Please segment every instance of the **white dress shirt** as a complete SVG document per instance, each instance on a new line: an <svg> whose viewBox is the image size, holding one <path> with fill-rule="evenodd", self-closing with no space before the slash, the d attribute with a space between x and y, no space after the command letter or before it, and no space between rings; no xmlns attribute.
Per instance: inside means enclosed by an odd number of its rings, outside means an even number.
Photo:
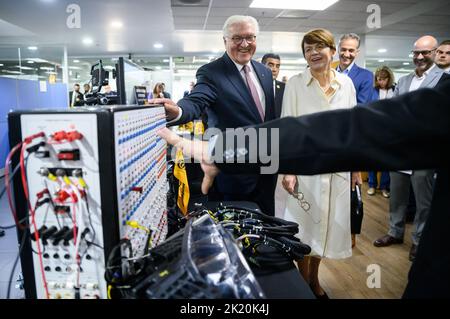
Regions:
<svg viewBox="0 0 450 319"><path fill-rule="evenodd" d="M257 77L254 69L250 61L247 64L249 67L251 71L249 74L257 90L258 96L262 107L265 115L266 106L265 97L265 95L263 89ZM244 65L239 64L232 60L235 65L236 66L244 81L245 84L246 82L245 74L243 70Z"/></svg>
<svg viewBox="0 0 450 319"><path fill-rule="evenodd" d="M257 77L254 69L250 61L247 65L248 65L251 71L250 74L250 78L252 79L255 86L257 90L258 96L261 103L261 105L265 115L266 105L265 96L264 91ZM232 60L235 65L237 68L244 81L244 83L246 83L245 74L243 70L244 65L239 64L235 62ZM178 107L179 111L179 113L177 117L172 120L168 121L169 124L177 121L181 118L182 114L182 108Z"/></svg>
<svg viewBox="0 0 450 319"><path fill-rule="evenodd" d="M428 70L423 73L421 77L418 76L416 72L412 80L409 90L409 92L415 91L415 90L419 89L419 88L425 79L429 74L432 69L437 66L434 63Z"/></svg>

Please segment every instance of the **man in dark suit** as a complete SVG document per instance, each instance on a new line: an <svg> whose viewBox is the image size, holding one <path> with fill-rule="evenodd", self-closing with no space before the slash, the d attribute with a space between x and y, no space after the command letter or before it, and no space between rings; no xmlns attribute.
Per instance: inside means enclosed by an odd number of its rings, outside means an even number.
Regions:
<svg viewBox="0 0 450 319"><path fill-rule="evenodd" d="M84 104L84 100L83 95L80 91L80 86L77 82L75 85L74 83L73 91L69 92L69 99L70 107L76 107L83 106Z"/></svg>
<svg viewBox="0 0 450 319"><path fill-rule="evenodd" d="M410 270L403 298L450 298L450 251L447 238L450 227L450 159L449 152L445 152L450 146L450 77L444 74L443 79L435 89L422 89L394 98L374 102L363 107L317 113L296 118L288 117L256 126L256 130L268 129L267 141L271 141L271 129L278 129L279 140L284 142L280 145L279 164L279 173L310 175L353 170L376 169L390 170L435 168L437 173L430 214L423 231L415 259ZM248 158L248 154L258 156L259 152L243 152L238 149L225 149L222 157L214 158L214 154L219 154L213 145L199 141L192 143L173 134L169 131L164 130L159 133L170 143L181 147L185 153L201 160L205 176L202 191L206 193L219 168L226 173L259 172L262 162L259 158ZM232 160L236 163L235 154L245 154L245 164L223 164L224 162ZM234 135L229 132L224 134L224 139L235 139ZM211 164L211 156L218 165ZM376 131L380 126L384 129Z"/></svg>
<svg viewBox="0 0 450 319"><path fill-rule="evenodd" d="M354 33L348 33L350 34L345 34L340 38L339 45L339 64L337 68L338 72L346 74L351 78L356 90L357 96L357 104L368 103L378 99L374 86L374 76L371 71L359 66L354 62L360 51L360 37Z"/></svg>
<svg viewBox="0 0 450 319"><path fill-rule="evenodd" d="M273 78L274 93L275 101L275 117L280 119L281 114L284 91L285 87L285 83L277 80L278 75L280 70L281 63L280 56L276 54L270 53L266 53L262 58L261 63L267 66L271 70Z"/></svg>
<svg viewBox="0 0 450 319"><path fill-rule="evenodd" d="M220 58L201 67L196 74L197 82L191 93L176 104L168 99L152 99L148 103L164 104L168 120L174 125L182 124L197 119L206 114L208 128L226 129L258 124L275 118L272 75L269 69L262 64L251 59L255 52L259 27L255 18L248 16L231 16L226 20L223 30L223 38L226 49L226 53ZM235 175L220 174L216 180L216 189L221 195L223 200L243 200L256 202L265 214L274 215L274 200L275 176L269 175L251 175L247 174Z"/></svg>

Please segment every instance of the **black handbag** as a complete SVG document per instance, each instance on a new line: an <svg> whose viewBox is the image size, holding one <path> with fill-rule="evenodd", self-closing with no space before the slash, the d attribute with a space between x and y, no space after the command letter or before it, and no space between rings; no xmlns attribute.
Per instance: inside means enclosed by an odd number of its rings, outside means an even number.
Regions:
<svg viewBox="0 0 450 319"><path fill-rule="evenodd" d="M361 230L363 215L364 215L362 198L361 195L361 190L360 185L356 185L354 190L351 191L351 233L354 234L360 234Z"/></svg>

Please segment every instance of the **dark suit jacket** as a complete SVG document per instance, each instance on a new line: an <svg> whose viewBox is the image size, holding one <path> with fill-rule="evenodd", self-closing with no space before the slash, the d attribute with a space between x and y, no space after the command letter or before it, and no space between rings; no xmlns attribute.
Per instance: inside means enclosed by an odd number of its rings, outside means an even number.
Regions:
<svg viewBox="0 0 450 319"><path fill-rule="evenodd" d="M285 83L280 81L275 80L275 118L280 118L282 109L282 104L285 87Z"/></svg>
<svg viewBox="0 0 450 319"><path fill-rule="evenodd" d="M374 83L374 76L372 72L366 69L362 68L355 64L354 64L350 71L348 75L351 78L356 90L357 96L357 102L358 104L371 102L375 100Z"/></svg>
<svg viewBox="0 0 450 319"><path fill-rule="evenodd" d="M206 113L208 128L214 127L223 130L230 128L235 128L263 123L256 106L243 78L229 56L225 53L222 57L201 67L196 74L197 82L190 94L177 102L183 113L179 121L173 124L182 124L200 118L202 114ZM253 191L258 181L261 177L257 175L228 176L221 174L216 180L216 184L220 192L231 194L247 194ZM252 60L251 62L265 95L265 121L275 119L272 75L270 70L262 64Z"/></svg>
<svg viewBox="0 0 450 319"><path fill-rule="evenodd" d="M74 106L84 106L84 97L82 93L81 92L77 92L78 97L80 100L79 102L75 101ZM71 106L73 93L76 91L70 91L69 94L69 106Z"/></svg>
<svg viewBox="0 0 450 319"><path fill-rule="evenodd" d="M409 274L409 281L403 297L410 298L423 298L450 297L450 254L448 235L450 228L450 158L448 150L450 149L450 78L444 75L435 89L422 89L394 98L375 102L363 107L317 113L297 118L288 117L266 123L256 128L279 128L280 144L280 161L279 172L304 175L344 171L374 170L427 169L437 169L437 175L430 214L422 234L416 257ZM261 164L218 164L220 169L229 173L238 173L243 170L257 172ZM227 132L225 139L234 138ZM235 149L236 154L246 154Z"/></svg>

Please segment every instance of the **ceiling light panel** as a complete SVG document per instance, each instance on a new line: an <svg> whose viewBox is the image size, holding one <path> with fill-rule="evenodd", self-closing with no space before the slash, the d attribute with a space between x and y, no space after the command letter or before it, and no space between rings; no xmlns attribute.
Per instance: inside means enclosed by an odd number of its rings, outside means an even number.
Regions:
<svg viewBox="0 0 450 319"><path fill-rule="evenodd" d="M308 0L275 0L277 1L269 0L252 0L254 1L250 4L250 8L260 8L273 9L296 10L324 10L340 0L312 0L314 1Z"/></svg>

